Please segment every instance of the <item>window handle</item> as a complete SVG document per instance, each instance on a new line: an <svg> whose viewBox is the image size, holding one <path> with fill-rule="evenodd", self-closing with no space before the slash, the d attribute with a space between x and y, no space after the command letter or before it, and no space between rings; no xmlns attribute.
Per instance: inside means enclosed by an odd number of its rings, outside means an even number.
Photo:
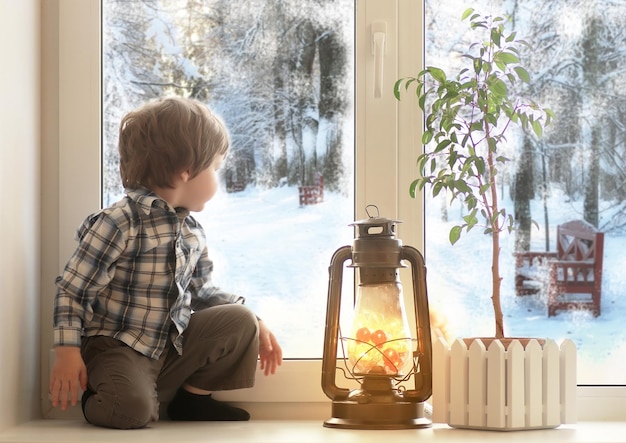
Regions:
<svg viewBox="0 0 626 443"><path fill-rule="evenodd" d="M383 82L383 68L386 39L386 22L372 22L371 29L371 50L374 57L374 98L382 98Z"/></svg>

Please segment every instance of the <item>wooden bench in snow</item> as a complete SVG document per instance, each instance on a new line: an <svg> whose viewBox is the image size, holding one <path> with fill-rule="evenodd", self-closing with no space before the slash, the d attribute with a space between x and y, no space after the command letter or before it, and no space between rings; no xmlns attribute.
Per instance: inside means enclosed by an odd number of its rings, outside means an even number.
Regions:
<svg viewBox="0 0 626 443"><path fill-rule="evenodd" d="M558 310L588 308L597 318L601 311L601 296L604 234L588 223L582 220L575 220L557 226L557 252L525 252L515 253L516 261L515 287L517 295L527 295L542 291L547 282L548 308L548 316L554 316Z"/></svg>
<svg viewBox="0 0 626 443"><path fill-rule="evenodd" d="M323 178L321 175L316 178L314 185L304 186L299 186L299 202L300 206L315 204L323 202L324 198L324 183Z"/></svg>

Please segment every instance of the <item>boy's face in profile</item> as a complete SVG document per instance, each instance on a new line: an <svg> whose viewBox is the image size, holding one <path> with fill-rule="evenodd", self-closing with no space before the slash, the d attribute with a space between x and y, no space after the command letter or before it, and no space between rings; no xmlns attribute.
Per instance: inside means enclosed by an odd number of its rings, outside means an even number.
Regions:
<svg viewBox="0 0 626 443"><path fill-rule="evenodd" d="M205 203L209 201L216 193L219 186L217 172L223 163L225 155L219 153L209 167L197 174L195 177L191 178L189 171L182 172L182 178L178 185L181 191L181 206L190 211L199 212L203 210Z"/></svg>

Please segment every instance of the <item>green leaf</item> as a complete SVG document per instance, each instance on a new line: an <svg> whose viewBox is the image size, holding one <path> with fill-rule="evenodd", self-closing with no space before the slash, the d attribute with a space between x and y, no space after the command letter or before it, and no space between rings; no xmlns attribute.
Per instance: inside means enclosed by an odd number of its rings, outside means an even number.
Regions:
<svg viewBox="0 0 626 443"><path fill-rule="evenodd" d="M448 164L451 166L449 167L453 167L456 162L458 157L458 153L453 149L452 148L449 152L449 157Z"/></svg>
<svg viewBox="0 0 626 443"><path fill-rule="evenodd" d="M503 81L499 79L495 79L489 86L489 90L493 93L499 96L505 96L507 93L507 87L505 83Z"/></svg>
<svg viewBox="0 0 626 443"><path fill-rule="evenodd" d="M510 42L514 41L516 34L516 32L512 32L506 39L506 42L510 43Z"/></svg>
<svg viewBox="0 0 626 443"><path fill-rule="evenodd" d="M472 192L471 189L465 181L461 180L456 180L454 184L456 189L463 193L470 193Z"/></svg>
<svg viewBox="0 0 626 443"><path fill-rule="evenodd" d="M473 62L474 68L475 73L478 74L481 72L482 66L482 60L478 58L475 58Z"/></svg>
<svg viewBox="0 0 626 443"><path fill-rule="evenodd" d="M439 152L443 150L451 144L451 141L446 139L445 139L437 145L434 151L435 153Z"/></svg>
<svg viewBox="0 0 626 443"><path fill-rule="evenodd" d="M402 80L399 80L395 82L394 87L394 95L397 100L400 100L400 97L399 88L402 82Z"/></svg>
<svg viewBox="0 0 626 443"><path fill-rule="evenodd" d="M452 88L447 88L447 91L443 98L443 100L450 102L453 102L455 98L459 96L459 92L456 88L450 87Z"/></svg>
<svg viewBox="0 0 626 443"><path fill-rule="evenodd" d="M498 115L495 113L489 113L485 115L485 117L489 123L490 124L493 126L496 126L497 124Z"/></svg>
<svg viewBox="0 0 626 443"><path fill-rule="evenodd" d="M416 198L416 188L418 187L419 183L420 180L414 180L411 184L409 189L409 193L412 198Z"/></svg>
<svg viewBox="0 0 626 443"><path fill-rule="evenodd" d="M514 69L517 74L519 79L526 83L530 83L530 76L528 72L522 67L518 66L514 68Z"/></svg>
<svg viewBox="0 0 626 443"><path fill-rule="evenodd" d="M525 130L528 126L528 116L525 114L521 112L518 112L517 116L518 115L521 121L522 126Z"/></svg>
<svg viewBox="0 0 626 443"><path fill-rule="evenodd" d="M437 197L443 188L443 184L441 182L437 182L433 185L432 192L433 197Z"/></svg>
<svg viewBox="0 0 626 443"><path fill-rule="evenodd" d="M540 122L536 120L532 122L532 128L537 137L542 137L543 128Z"/></svg>
<svg viewBox="0 0 626 443"><path fill-rule="evenodd" d="M435 67L428 67L427 70L430 74L434 80L441 84L446 82L447 78L445 73L442 69Z"/></svg>
<svg viewBox="0 0 626 443"><path fill-rule="evenodd" d="M491 39L495 44L496 46L500 47L500 41L501 35L499 31L495 28L492 28L491 33Z"/></svg>
<svg viewBox="0 0 626 443"><path fill-rule="evenodd" d="M418 170L419 170L422 174L425 169L426 162L428 161L429 157L427 154L422 154L418 156L417 163Z"/></svg>
<svg viewBox="0 0 626 443"><path fill-rule="evenodd" d="M478 223L478 219L475 215L477 210L473 210L471 214L464 216L463 218L467 223L467 231L469 231Z"/></svg>
<svg viewBox="0 0 626 443"><path fill-rule="evenodd" d="M423 82L419 82L415 90L415 93L417 97L420 97L422 94L422 90L424 86L424 84Z"/></svg>
<svg viewBox="0 0 626 443"><path fill-rule="evenodd" d="M463 13L461 19L464 20L471 15L474 11L474 9L472 8L467 8Z"/></svg>
<svg viewBox="0 0 626 443"><path fill-rule="evenodd" d="M426 145L427 144L432 140L433 136L433 135L432 131L428 130L425 130L422 136L422 144Z"/></svg>
<svg viewBox="0 0 626 443"><path fill-rule="evenodd" d="M419 106L422 111L425 111L425 103L427 95L427 93L419 97L419 101L418 102Z"/></svg>
<svg viewBox="0 0 626 443"><path fill-rule="evenodd" d="M429 114L431 115L428 115L425 121L425 123L426 127L430 129L432 126L437 117L437 115L433 114Z"/></svg>
<svg viewBox="0 0 626 443"><path fill-rule="evenodd" d="M451 228L449 235L449 240L452 245L454 245L460 238L462 230L462 226L455 226Z"/></svg>
<svg viewBox="0 0 626 443"><path fill-rule="evenodd" d="M465 203L468 209L473 211L474 215L476 211L477 200L472 196L468 195L467 197L466 195Z"/></svg>
<svg viewBox="0 0 626 443"><path fill-rule="evenodd" d="M494 54L494 61L502 63L507 64L519 63L520 61L518 57L514 54L510 52L504 51L499 51Z"/></svg>
<svg viewBox="0 0 626 443"><path fill-rule="evenodd" d="M475 162L477 170L480 175L484 174L485 170L485 163L483 158L477 158Z"/></svg>

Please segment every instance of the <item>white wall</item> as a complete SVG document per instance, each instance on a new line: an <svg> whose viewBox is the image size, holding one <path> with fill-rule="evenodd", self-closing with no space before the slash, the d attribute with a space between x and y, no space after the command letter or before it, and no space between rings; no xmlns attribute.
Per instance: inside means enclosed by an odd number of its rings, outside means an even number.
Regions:
<svg viewBox="0 0 626 443"><path fill-rule="evenodd" d="M0 430L37 417L39 413L40 384L39 314L40 310L39 293L40 159L40 0L0 0L0 236L0 247Z"/></svg>

